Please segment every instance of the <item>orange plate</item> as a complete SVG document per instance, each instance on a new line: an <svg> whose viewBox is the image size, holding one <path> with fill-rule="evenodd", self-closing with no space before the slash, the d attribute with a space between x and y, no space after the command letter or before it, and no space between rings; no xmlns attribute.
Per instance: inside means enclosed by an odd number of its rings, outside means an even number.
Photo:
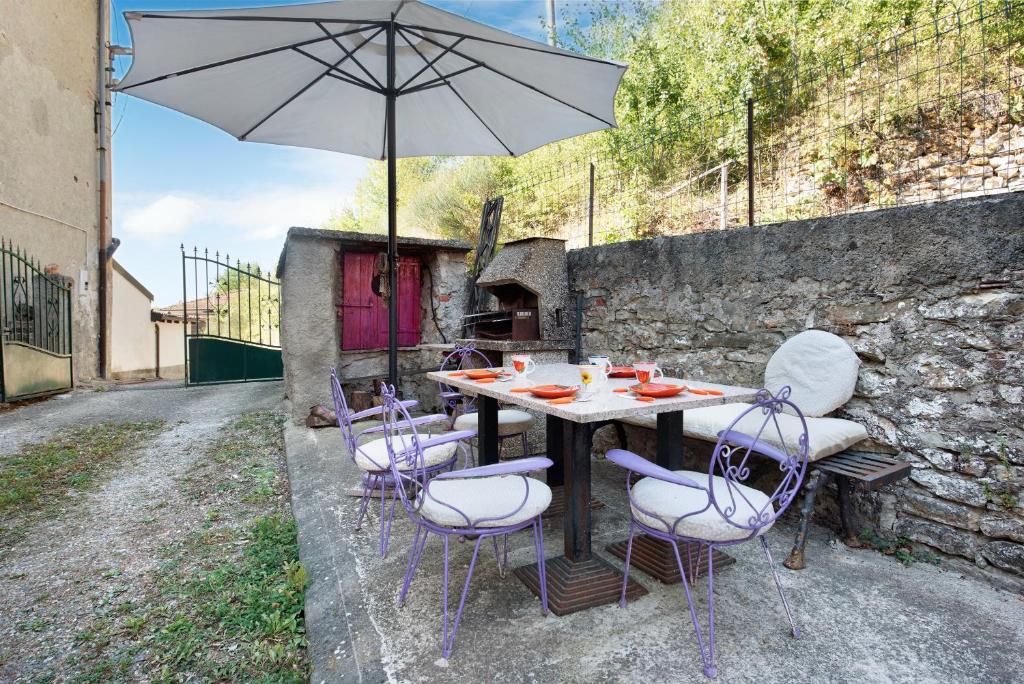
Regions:
<svg viewBox="0 0 1024 684"><path fill-rule="evenodd" d="M609 377L620 378L635 378L635 372L633 368L628 366L613 366L610 370Z"/></svg>
<svg viewBox="0 0 1024 684"><path fill-rule="evenodd" d="M655 398L662 398L674 396L684 391L687 387L680 385L672 385L656 383L645 383L631 386L629 389L635 393L643 396Z"/></svg>
<svg viewBox="0 0 1024 684"><path fill-rule="evenodd" d="M496 371L485 369L472 369L464 371L466 377L474 380L478 380L488 378L496 378L501 374L500 371Z"/></svg>
<svg viewBox="0 0 1024 684"><path fill-rule="evenodd" d="M568 388L555 385L539 385L528 388L528 391L535 396L544 399L554 399L574 396L579 390L579 386L568 387Z"/></svg>

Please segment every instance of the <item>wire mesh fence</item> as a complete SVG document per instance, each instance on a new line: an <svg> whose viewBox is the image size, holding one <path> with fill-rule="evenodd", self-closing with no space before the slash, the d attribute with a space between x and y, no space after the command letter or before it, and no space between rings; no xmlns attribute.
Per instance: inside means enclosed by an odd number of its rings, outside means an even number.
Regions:
<svg viewBox="0 0 1024 684"><path fill-rule="evenodd" d="M760 84L750 95L684 121L671 121L662 135L628 149L608 149L586 156L559 160L533 174L529 182L500 189L505 199L502 230L506 239L540 234L565 238L573 246L810 218L1024 189L1024 1L982 0L911 28L871 37L849 51L813 65L795 65L783 78L752 80Z"/></svg>

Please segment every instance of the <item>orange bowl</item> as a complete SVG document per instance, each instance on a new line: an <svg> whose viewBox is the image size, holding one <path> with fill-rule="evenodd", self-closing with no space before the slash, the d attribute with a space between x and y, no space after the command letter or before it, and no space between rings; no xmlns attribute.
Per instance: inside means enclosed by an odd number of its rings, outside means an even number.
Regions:
<svg viewBox="0 0 1024 684"><path fill-rule="evenodd" d="M556 385L539 385L530 387L529 386L528 391L535 396L544 399L554 399L573 396L581 389L577 386L567 387Z"/></svg>
<svg viewBox="0 0 1024 684"><path fill-rule="evenodd" d="M657 383L645 383L643 384L637 384L630 387L633 392L642 396L656 398L664 398L674 396L684 391L687 387L680 385L672 385Z"/></svg>

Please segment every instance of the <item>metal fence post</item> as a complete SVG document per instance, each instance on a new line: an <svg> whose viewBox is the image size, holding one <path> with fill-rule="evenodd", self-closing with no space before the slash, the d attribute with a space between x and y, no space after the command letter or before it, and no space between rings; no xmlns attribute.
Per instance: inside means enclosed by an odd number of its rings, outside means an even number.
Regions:
<svg viewBox="0 0 1024 684"><path fill-rule="evenodd" d="M747 98L747 173L748 226L754 226L754 113L754 102L753 98Z"/></svg>
<svg viewBox="0 0 1024 684"><path fill-rule="evenodd" d="M594 242L594 211L595 189L595 166L592 161L589 166L589 199L588 222L588 246L593 246Z"/></svg>
<svg viewBox="0 0 1024 684"><path fill-rule="evenodd" d="M728 209L728 170L729 162L727 161L720 165L720 229L727 229Z"/></svg>

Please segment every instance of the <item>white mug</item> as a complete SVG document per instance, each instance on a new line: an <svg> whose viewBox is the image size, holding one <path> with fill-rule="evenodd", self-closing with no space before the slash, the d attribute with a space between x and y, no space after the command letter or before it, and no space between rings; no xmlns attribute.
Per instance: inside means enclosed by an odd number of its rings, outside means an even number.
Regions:
<svg viewBox="0 0 1024 684"><path fill-rule="evenodd" d="M512 356L512 360L511 358L513 371L516 377L525 377L531 374L536 368L536 364L529 355L521 354Z"/></svg>
<svg viewBox="0 0 1024 684"><path fill-rule="evenodd" d="M589 363L595 365L602 366L605 378L606 378L610 375L612 367L612 363L610 359L607 355L590 355L588 358Z"/></svg>

